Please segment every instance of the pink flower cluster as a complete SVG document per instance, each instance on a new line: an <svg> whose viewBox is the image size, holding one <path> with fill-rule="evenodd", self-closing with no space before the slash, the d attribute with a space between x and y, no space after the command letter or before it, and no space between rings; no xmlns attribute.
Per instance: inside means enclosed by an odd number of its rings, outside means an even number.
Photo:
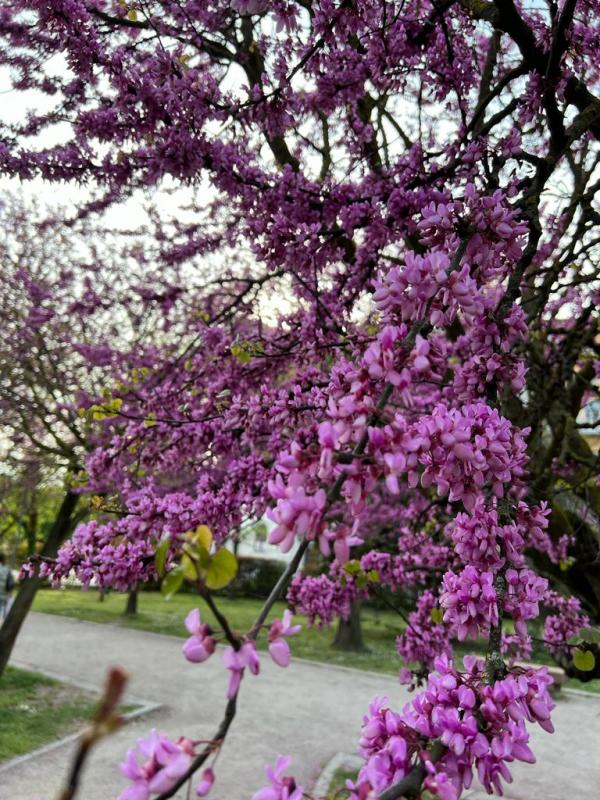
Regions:
<svg viewBox="0 0 600 800"><path fill-rule="evenodd" d="M504 610L512 615L514 621L516 634L522 637L527 637L527 620L536 618L539 614L539 604L546 594L548 587L548 581L527 568L518 570L508 569L505 576L506 584L506 591L502 599L502 605Z"/></svg>
<svg viewBox="0 0 600 800"><path fill-rule="evenodd" d="M495 576L493 572L481 572L472 565L467 565L460 574L456 574L450 570L443 576L443 590L440 596L440 604L444 609L444 621L457 626L457 638L462 641L469 636L474 637L488 630L490 625L498 625L500 610L511 614L514 620L516 633L521 637L527 637L526 621L539 616L539 603L545 595L548 585L547 580L538 576L526 567L520 570L507 569L502 581L506 589L499 594L494 583Z"/></svg>
<svg viewBox="0 0 600 800"><path fill-rule="evenodd" d="M294 544L296 537L314 539L321 530L322 520L326 499L324 490L319 490L313 495L307 494L303 484L304 480L303 474L298 471L292 471L289 476L287 486L279 476L268 484L271 494L277 501L276 507L267 512L268 517L276 523L276 527L272 530L269 536L270 543L279 545L282 552L288 552Z"/></svg>
<svg viewBox="0 0 600 800"><path fill-rule="evenodd" d="M488 629L490 625L498 626L499 618L498 600L494 583L494 574L490 572L480 572L475 566L469 565L460 573L456 574L450 570L443 577L440 605L444 610L443 620L447 623L456 626L457 636L461 642L468 637L477 637L481 631Z"/></svg>
<svg viewBox="0 0 600 800"><path fill-rule="evenodd" d="M326 575L312 576L304 576L298 575L291 581L287 595L287 600L291 608L296 612L305 615L310 626L316 624L320 627L330 624L333 620L339 617L347 619L350 614L352 600L358 595L358 591L353 581L349 580L344 585Z"/></svg>
<svg viewBox="0 0 600 800"><path fill-rule="evenodd" d="M555 613L548 615L544 621L543 636L546 642L550 643L549 650L556 653L570 653L570 648L565 646L570 638L579 634L580 629L590 626L590 618L582 612L581 603L578 598L563 596L553 591L547 591L543 599L543 604L553 609Z"/></svg>
<svg viewBox="0 0 600 800"><path fill-rule="evenodd" d="M120 765L121 771L132 783L119 795L119 800L147 800L153 794L158 795L171 789L179 778L187 772L194 755L194 742L181 736L176 742L171 740L152 729L146 738L139 738L137 748L129 750L125 761ZM139 763L140 756L144 761Z"/></svg>
<svg viewBox="0 0 600 800"><path fill-rule="evenodd" d="M432 591L427 590L418 598L416 610L409 614L407 628L396 640L396 648L399 655L407 662L418 662L428 669L432 668L436 658L443 654L451 657L452 649L450 638L454 630L449 625L432 622L432 611L438 607L438 600Z"/></svg>
<svg viewBox="0 0 600 800"><path fill-rule="evenodd" d="M439 495L453 501L461 501L468 510L472 510L483 486L490 485L495 496L505 496L505 485L510 484L511 491L518 492L527 457L524 437L528 431L515 428L495 410L481 402L450 409L442 404L436 406L432 414L421 418L412 425L398 413L390 425L381 430L375 428L371 433L371 446L384 460L387 486L392 493L398 493L398 476L406 473L411 488L419 483L418 463L425 467L419 479L423 487L435 485Z"/></svg>
<svg viewBox="0 0 600 800"><path fill-rule="evenodd" d="M524 562L524 539L516 522L500 525L498 519L498 513L495 508L487 509L482 499L476 503L471 515L461 512L446 526L446 532L455 545L457 555L466 563L474 566L479 569L497 571L507 560L520 567Z"/></svg>
<svg viewBox="0 0 600 800"><path fill-rule="evenodd" d="M551 732L550 712L554 706L548 693L548 686L552 681L545 668L538 670L518 670L491 686L484 681L484 661L471 657L465 658L466 673L459 673L445 655L435 660L436 673L430 674L427 689L419 694L399 713L390 710L386 698L376 698L363 722L359 750L365 759L352 793L353 800L366 797L370 789L377 795L406 775L415 764L424 763L427 771L425 787L434 792L443 800L457 800L463 790L471 785L474 768L487 791L502 794L502 779L510 783L512 778L507 765L516 760L532 763L535 759L528 743L529 739L526 722L536 722ZM442 755L434 764L423 747L423 738L441 743L444 747Z"/></svg>
<svg viewBox="0 0 600 800"><path fill-rule="evenodd" d="M426 319L433 325L442 325L450 323L459 309L469 313L476 313L481 307L478 286L469 273L469 268L467 264L452 272L450 270L450 261L445 251L434 250L423 256L408 252L405 257L405 265L401 267L394 267L376 283L374 299L379 309L389 321L400 320L404 322Z"/></svg>

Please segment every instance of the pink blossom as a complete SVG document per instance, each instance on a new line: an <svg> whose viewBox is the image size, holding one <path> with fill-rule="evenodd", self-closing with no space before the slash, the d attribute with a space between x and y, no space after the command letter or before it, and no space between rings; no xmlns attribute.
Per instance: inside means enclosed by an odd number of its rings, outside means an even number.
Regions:
<svg viewBox="0 0 600 800"><path fill-rule="evenodd" d="M294 778L284 775L285 771L291 763L291 759L286 756L279 756L277 760L274 768L266 767L266 773L270 785L263 788L254 794L252 800L300 800L303 796L303 791L302 787L297 785Z"/></svg>
<svg viewBox="0 0 600 800"><path fill-rule="evenodd" d="M212 768L208 768L203 771L200 783L196 787L195 792L198 797L203 797L207 795L210 791L213 785L215 780L215 776L214 772Z"/></svg>
<svg viewBox="0 0 600 800"><path fill-rule="evenodd" d="M494 582L494 575L490 572L479 572L474 566L467 566L459 575L449 570L443 577L443 591L440 596L440 604L444 610L444 621L456 625L458 639L462 641L469 636L476 637L480 631L490 625L497 625L499 620L498 602Z"/></svg>
<svg viewBox="0 0 600 800"><path fill-rule="evenodd" d="M252 674L257 675L260 669L260 662L254 641L247 641L236 651L231 645L223 650L223 662L226 668L230 671L230 675L227 693L228 699L232 699L238 692L241 681L247 666Z"/></svg>
<svg viewBox="0 0 600 800"><path fill-rule="evenodd" d="M282 620L276 619L272 622L268 634L269 648L269 652L272 658L279 666L286 667L289 665L290 657L290 649L288 644L284 637L288 637L298 633L301 629L301 625L291 625L292 618L292 614L290 610L286 608Z"/></svg>
<svg viewBox="0 0 600 800"><path fill-rule="evenodd" d="M216 643L212 635L212 630L209 625L201 623L200 613L199 609L193 609L187 615L185 621L185 626L192 635L184 644L182 649L186 659L192 662L197 663L205 661L214 651Z"/></svg>
<svg viewBox="0 0 600 800"><path fill-rule="evenodd" d="M160 794L171 789L177 780L185 774L191 763L194 750L192 742L182 737L176 743L152 729L146 738L139 739L137 747L128 751L126 760L120 765L121 772L133 782L119 795L119 800L148 800L151 794ZM140 756L146 760L140 765L138 761Z"/></svg>

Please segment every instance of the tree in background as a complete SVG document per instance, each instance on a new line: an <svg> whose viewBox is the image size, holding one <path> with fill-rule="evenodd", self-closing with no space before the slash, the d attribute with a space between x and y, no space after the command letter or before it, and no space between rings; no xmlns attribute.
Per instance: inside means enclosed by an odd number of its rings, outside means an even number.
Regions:
<svg viewBox="0 0 600 800"><path fill-rule="evenodd" d="M154 352L143 373L114 376L109 397L98 393L82 405L100 419L97 446L86 461L88 487L112 503L114 519L82 525L55 561L43 560L42 571L58 578L74 569L81 579L124 589L161 574L168 594L188 579L218 616L220 630L211 631L196 612L188 617L187 658L198 663L213 655L217 637L228 643L224 662L231 676L224 716L213 742L197 752L189 739L149 741L146 751L167 753L138 767L132 753L124 770L133 783L122 798L155 794L166 799L203 766L198 793L207 794L214 779L213 762L232 722L243 675L260 669L255 640L265 634L275 663L286 666L293 627L287 615L264 629L272 604L311 544L332 562L329 574L292 581L288 598L312 622L347 617L353 601L384 588L414 601L397 648L407 663L402 680L428 684L401 713L374 702L359 742L365 761L352 797L389 800L427 790L446 800L458 798L476 771L487 790L499 793L513 759L533 761L527 723L552 731L547 672L512 663L530 651L541 605L546 607L542 639L571 669L595 675L600 604L598 459L582 435L580 412L597 399L599 378L597 201L600 122L597 7L588 0L549 2L533 9L509 0L448 3L334 0L100 2L19 0L0 17L6 45L0 57L13 71L15 88L45 93L52 107L4 129L0 166L8 175L87 182L96 194L78 216L116 204L143 187L190 183L197 190L184 218L151 217L158 261L166 267L199 258L210 273L195 297L195 317L178 350ZM277 524L270 539L285 549L301 546L250 631L233 632L212 595L236 570L223 544L242 522L267 512ZM453 640L484 637L485 659L466 659L463 671L450 660ZM283 761L269 775L272 786L257 797L302 796ZM64 134L56 147L28 141L52 133L59 120ZM63 71L49 71L50 55L62 59Z"/></svg>
<svg viewBox="0 0 600 800"><path fill-rule="evenodd" d="M13 534L25 535L27 554L51 560L79 521L91 513L88 500L81 500L85 454L94 446L94 413L85 416L79 410L88 397L102 394L117 372L141 368L154 347L168 347L169 332L177 313L173 303L178 294L174 269L157 276L145 263L142 248L128 237L104 230L100 224L63 226L59 217L49 218L49 212L23 200L19 195L5 195L0 212L0 315L3 323L0 333L0 438L3 456L0 516L4 538ZM41 582L37 575L22 579L13 605L0 630L0 671L6 666L13 644ZM161 288L161 280L168 280L168 288ZM151 292L146 289L146 280L153 285Z"/></svg>

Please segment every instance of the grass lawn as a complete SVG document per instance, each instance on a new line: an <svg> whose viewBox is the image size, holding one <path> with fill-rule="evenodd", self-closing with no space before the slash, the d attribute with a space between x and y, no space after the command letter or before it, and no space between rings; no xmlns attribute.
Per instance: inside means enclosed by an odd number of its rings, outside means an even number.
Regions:
<svg viewBox="0 0 600 800"><path fill-rule="evenodd" d="M98 699L92 695L65 685L39 674L9 667L0 682L0 761L25 753L82 728L94 711Z"/></svg>
<svg viewBox="0 0 600 800"><path fill-rule="evenodd" d="M349 797L350 793L346 786L346 781L349 780L355 781L357 776L357 770L349 770L343 767L336 770L333 776L327 795L326 800L345 800Z"/></svg>
<svg viewBox="0 0 600 800"><path fill-rule="evenodd" d="M139 613L134 617L124 617L126 595L112 592L100 603L97 590L82 591L77 589L39 590L33 610L102 623L109 623L184 637L188 635L182 621L190 609L200 606L203 619L214 624L214 618L202 599L192 594L178 594L166 601L159 592L140 592L138 605ZM396 635L402 631L405 623L392 611L364 607L362 613L363 637L369 652L361 653L342 652L331 647L335 629L306 628L304 617L296 620L304 625L302 632L289 641L294 657L397 675L400 665L394 646ZM217 598L217 606L228 618L234 630L244 632L250 628L262 605L262 600ZM575 680L569 680L566 686L600 694L600 679L584 684ZM554 663L544 648L536 648L532 660L538 663ZM456 656L461 659L464 654L477 651L477 646L472 644L455 647ZM280 616L286 604L280 603L275 605L271 613L272 617ZM265 648L265 637L260 637L259 648Z"/></svg>

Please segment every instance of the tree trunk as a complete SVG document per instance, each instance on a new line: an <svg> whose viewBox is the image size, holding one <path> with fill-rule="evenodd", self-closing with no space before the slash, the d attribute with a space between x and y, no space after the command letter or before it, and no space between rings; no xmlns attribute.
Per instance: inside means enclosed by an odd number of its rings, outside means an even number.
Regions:
<svg viewBox="0 0 600 800"><path fill-rule="evenodd" d="M125 616L133 616L137 614L138 610L138 592L137 587L130 591L128 595L126 606L124 613Z"/></svg>
<svg viewBox="0 0 600 800"><path fill-rule="evenodd" d="M350 617L346 620L340 618L333 646L338 649L348 651L363 652L367 651L363 639L360 614L361 606L360 600L356 600L352 602Z"/></svg>
<svg viewBox="0 0 600 800"><path fill-rule="evenodd" d="M35 596L43 581L37 577L31 577L21 581L13 604L0 629L0 678L4 672L16 640L26 617L32 605ZM51 558L55 557L59 547L66 539L71 529L73 513L79 500L79 496L67 490L41 553L42 556Z"/></svg>
<svg viewBox="0 0 600 800"><path fill-rule="evenodd" d="M38 516L37 509L33 509L28 516L26 528L27 548L29 558L35 554L36 541L38 524Z"/></svg>

